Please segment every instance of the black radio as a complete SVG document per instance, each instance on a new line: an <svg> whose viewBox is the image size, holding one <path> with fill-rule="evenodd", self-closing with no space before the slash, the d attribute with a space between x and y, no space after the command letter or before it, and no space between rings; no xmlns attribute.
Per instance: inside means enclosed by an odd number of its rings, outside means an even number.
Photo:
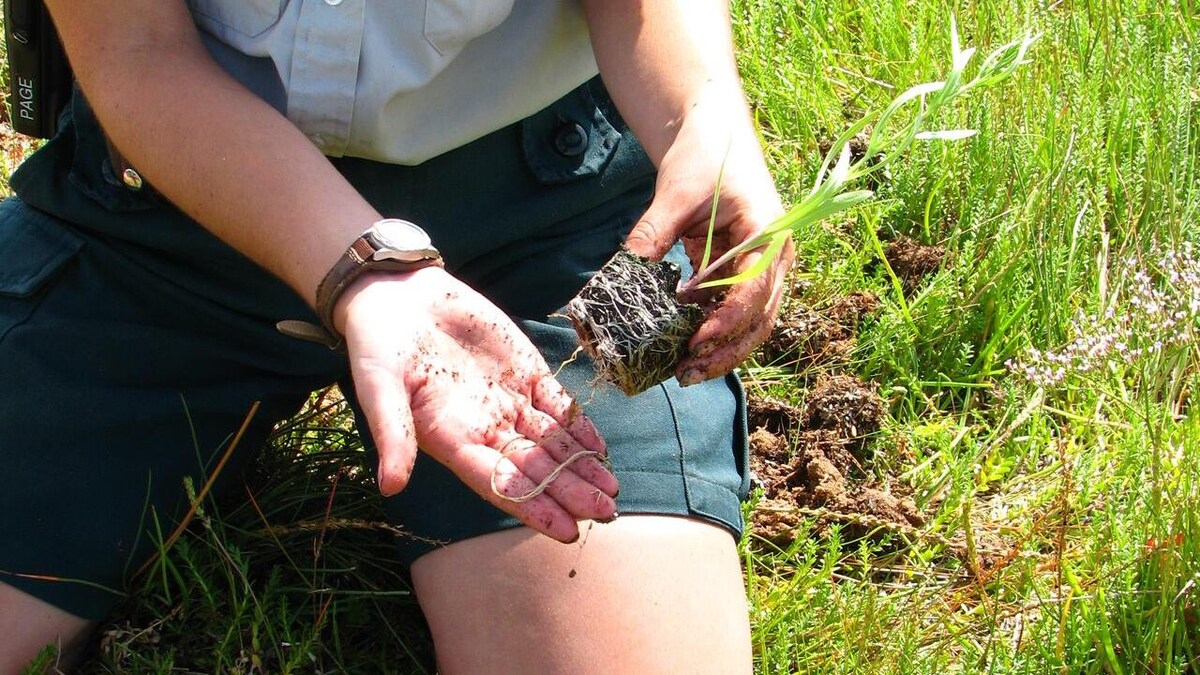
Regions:
<svg viewBox="0 0 1200 675"><path fill-rule="evenodd" d="M3 0L9 80L8 99L11 123L15 131L27 135L42 138L49 138L55 134L58 115L69 99L73 76L55 28L42 0Z"/></svg>

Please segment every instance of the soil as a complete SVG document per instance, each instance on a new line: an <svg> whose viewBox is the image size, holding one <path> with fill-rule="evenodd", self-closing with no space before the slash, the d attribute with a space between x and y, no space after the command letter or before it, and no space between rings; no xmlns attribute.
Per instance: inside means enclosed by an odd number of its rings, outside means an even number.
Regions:
<svg viewBox="0 0 1200 675"><path fill-rule="evenodd" d="M856 162L862 158L865 154L869 143L870 137L869 132L863 131L850 138L848 142L850 149L850 159L851 163ZM818 150L821 157L826 156L833 147L837 138L827 137L818 140Z"/></svg>
<svg viewBox="0 0 1200 675"><path fill-rule="evenodd" d="M940 270L946 259L946 249L942 246L922 244L907 236L901 235L889 243L885 250L885 256L891 269L901 281L906 293L910 294L917 290L926 278Z"/></svg>
<svg viewBox="0 0 1200 675"><path fill-rule="evenodd" d="M878 297L864 292L836 299L819 312L794 300L761 351L773 363L792 362L798 365L795 374L803 378L810 372L821 371L799 405L753 393L747 397L751 452L750 466L756 486L763 490L750 521L755 537L785 550L800 536L828 536L838 526L843 543L868 539L890 548L918 540L938 542L965 562L974 575L1010 561L1014 550L997 533L984 526L974 528L974 545L969 545L961 532L949 538L923 528L928 517L911 497L911 490L888 471L915 459L903 443L885 447L876 439L887 417L887 407L874 385L844 373L861 321L879 308ZM877 452L889 458L889 468L878 461Z"/></svg>
<svg viewBox="0 0 1200 675"><path fill-rule="evenodd" d="M909 532L924 523L924 516L911 499L899 494L869 471L866 437L878 430L886 414L883 402L872 387L850 376L836 375L819 380L802 408L772 399L753 397L748 401L751 424L751 468L764 493L751 520L755 535L783 547L795 540L800 523L816 516L818 534L823 534L836 522L848 538L875 537L888 532Z"/></svg>
<svg viewBox="0 0 1200 675"><path fill-rule="evenodd" d="M621 250L596 273L564 309L564 315L571 320L584 352L594 360L599 379L617 386L628 395L637 394L671 377L677 364L685 352L687 342L703 320L703 312L698 305L678 302L676 292L681 276L679 266L669 262L654 262Z"/></svg>
<svg viewBox="0 0 1200 675"><path fill-rule="evenodd" d="M765 363L792 364L798 369L822 363L843 363L847 361L856 342L857 332L863 319L877 310L881 304L878 297L868 292L858 292L838 298L820 311L798 302L794 303L778 321L775 329L760 348Z"/></svg>
<svg viewBox="0 0 1200 675"><path fill-rule="evenodd" d="M876 387L850 375L834 373L820 376L808 391L802 406L754 394L748 400L751 452L751 469L763 493L751 520L755 535L783 547L792 543L802 522L815 517L819 536L838 523L848 538L876 537L889 532L911 532L926 520L912 499L897 493L892 481L878 477L872 467L871 440L881 428L888 411ZM859 322L879 306L878 298L863 292L838 299L820 312L798 305L785 316L762 350L771 358L835 366L845 361L853 345Z"/></svg>

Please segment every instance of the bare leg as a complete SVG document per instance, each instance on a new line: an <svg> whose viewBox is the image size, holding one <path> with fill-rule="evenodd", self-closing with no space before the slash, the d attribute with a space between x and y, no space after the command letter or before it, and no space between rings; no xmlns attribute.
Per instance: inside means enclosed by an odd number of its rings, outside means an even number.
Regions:
<svg viewBox="0 0 1200 675"><path fill-rule="evenodd" d="M625 516L610 524L582 525L587 538L571 545L560 544L524 528L499 532L460 542L421 557L413 566L414 586L433 633L442 674L467 673L749 673L751 669L750 634L742 575L734 541L727 531L700 521L668 516Z"/></svg>
<svg viewBox="0 0 1200 675"><path fill-rule="evenodd" d="M0 582L0 675L17 674L36 657L46 645L58 645L60 652L59 667L63 672L68 671L76 658L78 649L85 640L94 624L84 619L74 616L10 586Z"/></svg>

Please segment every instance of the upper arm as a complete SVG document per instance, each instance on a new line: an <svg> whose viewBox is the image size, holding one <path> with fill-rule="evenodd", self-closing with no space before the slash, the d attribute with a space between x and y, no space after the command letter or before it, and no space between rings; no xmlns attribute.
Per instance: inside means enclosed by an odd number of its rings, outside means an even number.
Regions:
<svg viewBox="0 0 1200 675"><path fill-rule="evenodd" d="M121 0L117 3L106 0L46 0L46 4L61 38L76 77L85 90L104 86L110 78L134 76L129 71L144 67L147 63L174 53L202 59L208 57L184 0Z"/></svg>

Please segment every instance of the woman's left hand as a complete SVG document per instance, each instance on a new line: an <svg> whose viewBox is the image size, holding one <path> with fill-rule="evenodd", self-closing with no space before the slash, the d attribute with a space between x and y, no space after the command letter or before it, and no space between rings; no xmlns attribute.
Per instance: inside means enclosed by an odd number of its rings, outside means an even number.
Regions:
<svg viewBox="0 0 1200 675"><path fill-rule="evenodd" d="M710 262L735 245L755 235L783 213L781 201L766 166L759 143L738 94L736 103L711 100L698 102L681 121L677 134L660 162L655 196L648 210L625 241L631 253L658 260L680 239L695 269L702 263L718 176L721 180ZM699 302L705 311L705 320L688 343L689 354L677 366L676 377L685 386L723 375L739 365L769 336L780 308L786 276L794 259L794 248L790 240L761 275L731 286L691 292L685 300ZM761 254L761 250L742 255L710 278L728 277L750 267Z"/></svg>

